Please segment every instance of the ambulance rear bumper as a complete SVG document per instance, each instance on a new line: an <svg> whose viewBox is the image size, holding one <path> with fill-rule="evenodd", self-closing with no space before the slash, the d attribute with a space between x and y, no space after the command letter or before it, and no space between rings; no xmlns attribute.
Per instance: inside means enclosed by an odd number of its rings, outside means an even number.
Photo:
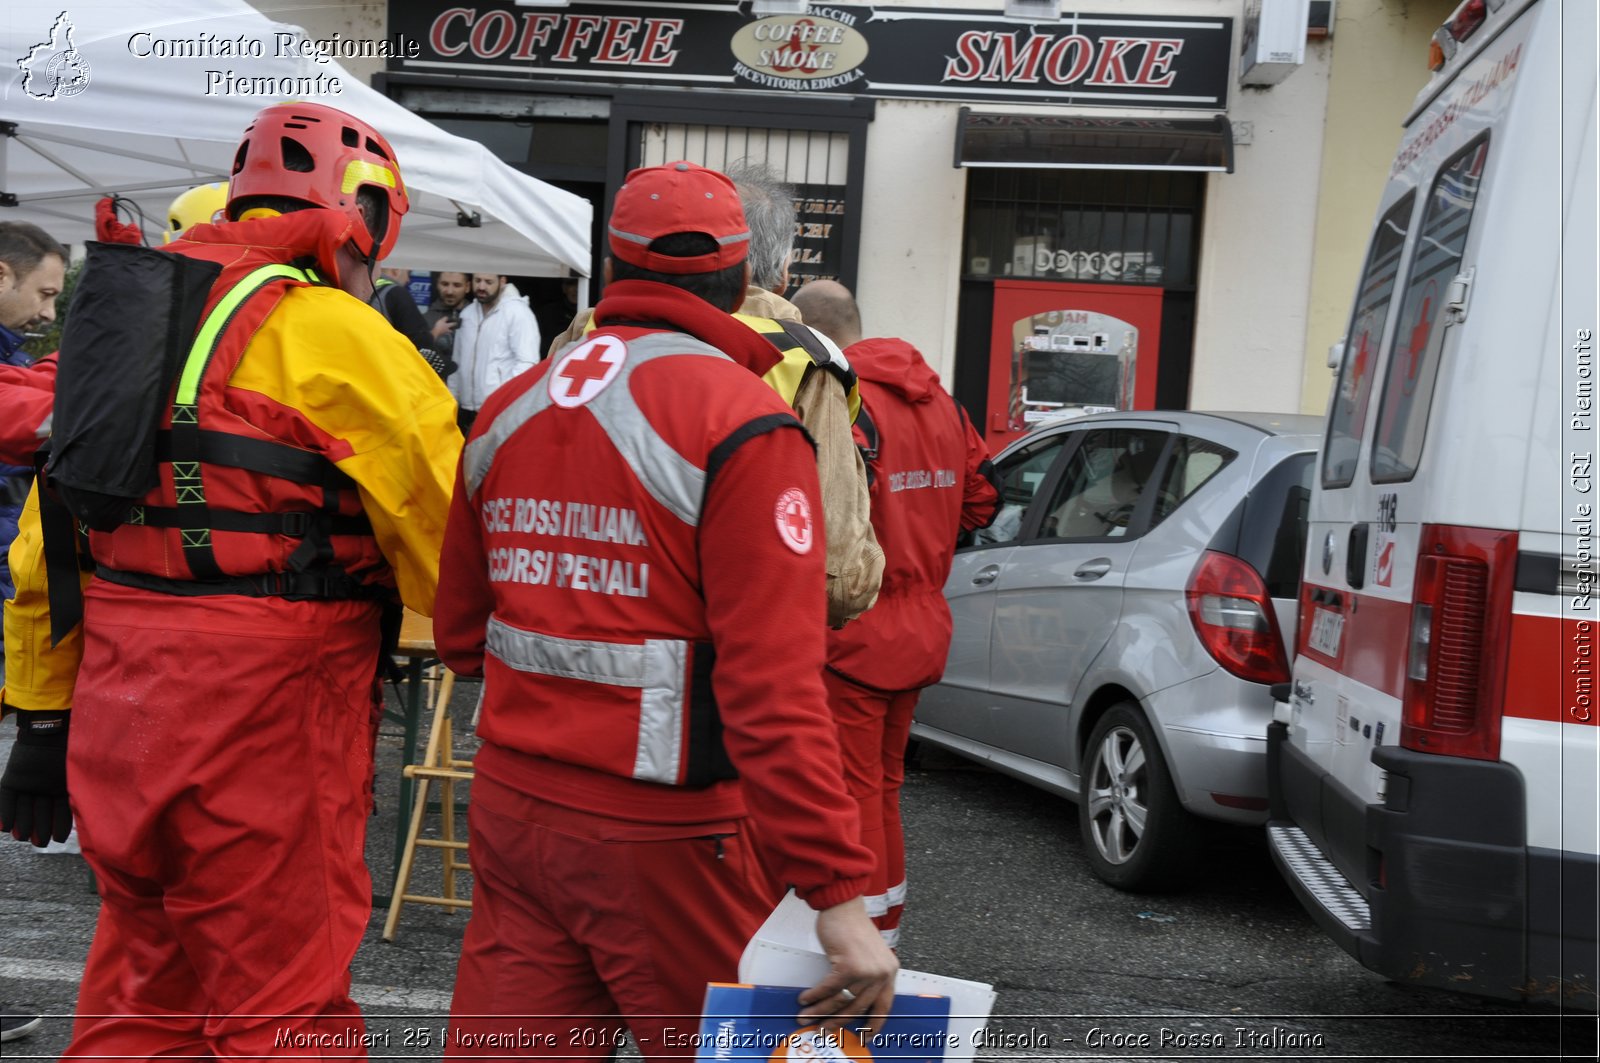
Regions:
<svg viewBox="0 0 1600 1063"><path fill-rule="evenodd" d="M1507 999L1550 1002L1593 1011L1596 1006L1597 964L1596 914L1600 865L1593 855L1527 847L1525 839L1525 791L1521 773L1505 764L1418 753L1387 745L1374 750L1374 762L1389 774L1383 803L1364 803L1289 741L1287 725L1277 722L1268 729L1269 845L1275 863L1303 906L1334 940L1367 968L1397 981Z"/></svg>

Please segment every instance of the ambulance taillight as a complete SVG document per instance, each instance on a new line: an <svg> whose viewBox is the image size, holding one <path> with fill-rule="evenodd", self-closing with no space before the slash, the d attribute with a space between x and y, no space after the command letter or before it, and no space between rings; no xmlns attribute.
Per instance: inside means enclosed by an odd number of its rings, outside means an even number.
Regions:
<svg viewBox="0 0 1600 1063"><path fill-rule="evenodd" d="M1516 533L1496 530L1424 525L1420 543L1407 656L1407 671L1399 744L1414 751L1486 760L1498 760L1516 554Z"/></svg>
<svg viewBox="0 0 1600 1063"><path fill-rule="evenodd" d="M1264 580L1251 565L1236 556L1216 551L1207 551L1192 573L1186 592L1192 624L1206 650L1231 674L1250 681L1269 684L1289 681L1290 671L1272 603Z"/></svg>

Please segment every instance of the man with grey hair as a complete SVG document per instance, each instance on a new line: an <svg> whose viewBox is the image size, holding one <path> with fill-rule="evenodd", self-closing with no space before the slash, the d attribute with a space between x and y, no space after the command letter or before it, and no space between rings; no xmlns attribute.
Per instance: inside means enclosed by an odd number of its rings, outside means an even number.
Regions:
<svg viewBox="0 0 1600 1063"><path fill-rule="evenodd" d="M727 173L738 189L751 231L750 250L751 286L781 296L789 286L788 266L792 256L796 225L796 213L792 190L771 166L743 160L729 167ZM748 293L745 312L751 312Z"/></svg>
<svg viewBox="0 0 1600 1063"><path fill-rule="evenodd" d="M804 325L800 311L785 298L795 231L794 191L766 164L741 159L726 170L736 186L750 231L749 249L750 283L734 316L768 339L785 354L785 361L763 378L786 399L816 444L825 532L828 618L830 627L839 628L871 607L876 600L884 568L884 556L872 527L866 470L850 431L860 402L855 376L841 350L826 335ZM549 348L549 358L593 329L590 310L584 308Z"/></svg>

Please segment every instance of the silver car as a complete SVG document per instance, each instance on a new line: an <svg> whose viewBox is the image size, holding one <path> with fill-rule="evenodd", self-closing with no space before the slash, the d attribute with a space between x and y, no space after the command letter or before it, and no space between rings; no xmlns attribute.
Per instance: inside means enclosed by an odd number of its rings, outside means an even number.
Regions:
<svg viewBox="0 0 1600 1063"><path fill-rule="evenodd" d="M1095 415L1041 428L1008 446L996 460L1003 496L998 519L959 548L944 590L954 616L954 636L943 681L924 692L916 712L913 737L972 758L1076 802L1087 856L1099 877L1119 888L1143 891L1176 886L1193 863L1200 837L1191 816L1248 824L1264 823L1267 806L1266 733L1273 709L1269 685L1288 680L1314 455L1322 434L1321 418L1296 415L1133 412Z"/></svg>

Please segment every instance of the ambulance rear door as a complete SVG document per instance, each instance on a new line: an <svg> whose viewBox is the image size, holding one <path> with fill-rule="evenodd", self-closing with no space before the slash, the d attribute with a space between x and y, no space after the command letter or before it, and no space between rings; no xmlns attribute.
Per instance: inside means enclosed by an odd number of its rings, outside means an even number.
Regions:
<svg viewBox="0 0 1600 1063"><path fill-rule="evenodd" d="M1311 504L1291 707L1290 740L1324 773L1319 791L1289 791L1289 813L1354 884L1366 881L1363 809L1383 798L1385 777L1371 757L1375 747L1398 744L1408 687L1426 666L1426 612L1413 607L1438 595L1447 573L1425 555L1473 555L1512 544L1512 568L1518 508L1513 500L1503 507L1503 535L1479 527L1457 535L1442 524L1437 470L1462 459L1455 443L1462 432L1482 429L1466 405L1472 382L1459 379L1458 354L1482 244L1478 208L1491 197L1499 124L1510 105L1532 19L1518 18L1457 73L1408 124L1381 203L1349 323ZM1432 678L1471 681L1464 673ZM1452 753L1447 742L1430 751Z"/></svg>

